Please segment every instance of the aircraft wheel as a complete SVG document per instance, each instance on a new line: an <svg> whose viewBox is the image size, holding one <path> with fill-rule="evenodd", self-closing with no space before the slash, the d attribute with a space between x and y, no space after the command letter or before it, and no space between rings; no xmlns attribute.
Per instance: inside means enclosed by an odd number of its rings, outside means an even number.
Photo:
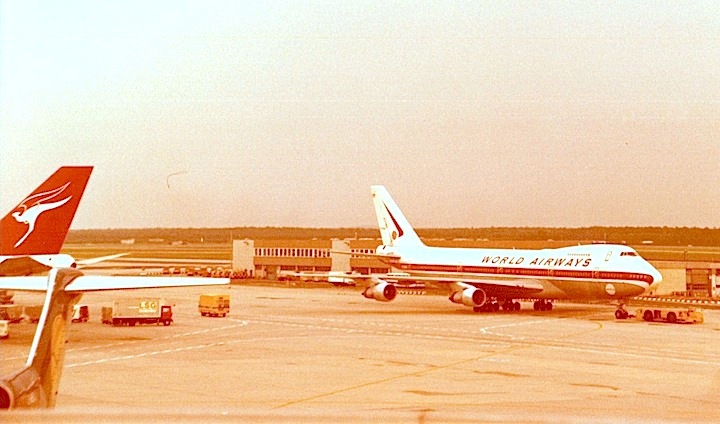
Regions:
<svg viewBox="0 0 720 424"><path fill-rule="evenodd" d="M514 302L513 305L515 311L520 311L521 307L521 304L518 302Z"/></svg>
<svg viewBox="0 0 720 424"><path fill-rule="evenodd" d="M552 311L553 307L553 304L550 302L546 302L545 305L545 310L548 311Z"/></svg>
<svg viewBox="0 0 720 424"><path fill-rule="evenodd" d="M627 311L621 309L617 309L615 312L615 315L616 319L621 320L627 319L628 318L628 314Z"/></svg>
<svg viewBox="0 0 720 424"><path fill-rule="evenodd" d="M536 311L539 311L541 305L539 301L535 301L533 305L533 309Z"/></svg>
<svg viewBox="0 0 720 424"><path fill-rule="evenodd" d="M670 323L676 323L677 321L677 317L675 313L673 312L669 312L667 315L667 322Z"/></svg>
<svg viewBox="0 0 720 424"><path fill-rule="evenodd" d="M646 321L651 322L654 320L653 313L651 310L646 310L643 314L643 319Z"/></svg>

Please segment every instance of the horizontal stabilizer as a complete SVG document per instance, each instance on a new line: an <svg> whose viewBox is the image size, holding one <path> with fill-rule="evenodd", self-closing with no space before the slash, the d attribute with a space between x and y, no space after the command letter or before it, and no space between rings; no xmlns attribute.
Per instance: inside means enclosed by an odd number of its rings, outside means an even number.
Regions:
<svg viewBox="0 0 720 424"><path fill-rule="evenodd" d="M46 291L48 287L48 277L44 276L11 276L7 277L0 277L0 290L38 291Z"/></svg>
<svg viewBox="0 0 720 424"><path fill-rule="evenodd" d="M372 258L392 260L398 260L402 257L398 255L387 254L371 253L366 253L346 251L338 250L330 250L330 253L344 255L349 255L353 257L364 258Z"/></svg>
<svg viewBox="0 0 720 424"><path fill-rule="evenodd" d="M226 285L230 282L229 278L180 277L114 276L82 275L71 282L65 289L66 292L81 292L111 290L151 288L176 287L218 285Z"/></svg>

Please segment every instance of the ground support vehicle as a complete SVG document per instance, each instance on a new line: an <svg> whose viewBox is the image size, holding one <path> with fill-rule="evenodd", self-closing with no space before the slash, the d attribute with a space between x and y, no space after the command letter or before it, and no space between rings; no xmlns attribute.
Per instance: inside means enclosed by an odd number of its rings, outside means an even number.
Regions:
<svg viewBox="0 0 720 424"><path fill-rule="evenodd" d="M14 303L13 299L14 293L13 291L4 290L0 290L0 304L12 304Z"/></svg>
<svg viewBox="0 0 720 424"><path fill-rule="evenodd" d="M212 316L216 317L220 316L225 317L230 311L230 294L201 294L199 299L198 308L199 311L202 316Z"/></svg>
<svg viewBox="0 0 720 424"><path fill-rule="evenodd" d="M637 309L635 318L649 322L688 323L701 323L705 320L702 311L694 308L680 307L665 307L661 308L646 307Z"/></svg>
<svg viewBox="0 0 720 424"><path fill-rule="evenodd" d="M112 306L103 306L101 309L101 322L104 324L112 324L112 314L113 310Z"/></svg>
<svg viewBox="0 0 720 424"><path fill-rule="evenodd" d="M9 338L9 321L5 320L0 320L0 339L4 339Z"/></svg>
<svg viewBox="0 0 720 424"><path fill-rule="evenodd" d="M110 323L115 326L125 325L134 326L137 324L161 324L168 326L173 322L172 305L166 305L162 299L158 298L129 298L129 299L114 300L111 310L103 309L102 311L104 323Z"/></svg>
<svg viewBox="0 0 720 424"><path fill-rule="evenodd" d="M43 309L43 305L25 305L23 308L23 314L25 319L32 323L38 323Z"/></svg>
<svg viewBox="0 0 720 424"><path fill-rule="evenodd" d="M9 321L10 323L14 323L18 322L22 320L22 316L23 308L21 305L16 305L13 304L9 305L0 305L0 319Z"/></svg>
<svg viewBox="0 0 720 424"><path fill-rule="evenodd" d="M73 310L72 323L80 322L84 323L89 320L89 309L87 305L83 305L77 304L79 305L74 305Z"/></svg>

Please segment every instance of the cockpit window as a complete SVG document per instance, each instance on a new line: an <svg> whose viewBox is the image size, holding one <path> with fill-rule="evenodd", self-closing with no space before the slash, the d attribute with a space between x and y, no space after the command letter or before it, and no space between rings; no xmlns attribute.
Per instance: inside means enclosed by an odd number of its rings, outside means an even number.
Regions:
<svg viewBox="0 0 720 424"><path fill-rule="evenodd" d="M624 252L621 252L620 256L638 256L636 252L632 251L628 251Z"/></svg>

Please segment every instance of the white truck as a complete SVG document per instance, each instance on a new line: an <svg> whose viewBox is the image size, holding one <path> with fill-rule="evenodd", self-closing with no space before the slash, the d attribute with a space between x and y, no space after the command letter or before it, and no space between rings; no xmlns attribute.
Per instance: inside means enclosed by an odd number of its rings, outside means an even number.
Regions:
<svg viewBox="0 0 720 424"><path fill-rule="evenodd" d="M160 298L129 298L125 299L114 300L111 311L108 307L103 308L102 314L103 316L102 321L116 326L126 325L133 326L137 324L162 324L166 326L170 325L173 321L172 306L167 304Z"/></svg>

